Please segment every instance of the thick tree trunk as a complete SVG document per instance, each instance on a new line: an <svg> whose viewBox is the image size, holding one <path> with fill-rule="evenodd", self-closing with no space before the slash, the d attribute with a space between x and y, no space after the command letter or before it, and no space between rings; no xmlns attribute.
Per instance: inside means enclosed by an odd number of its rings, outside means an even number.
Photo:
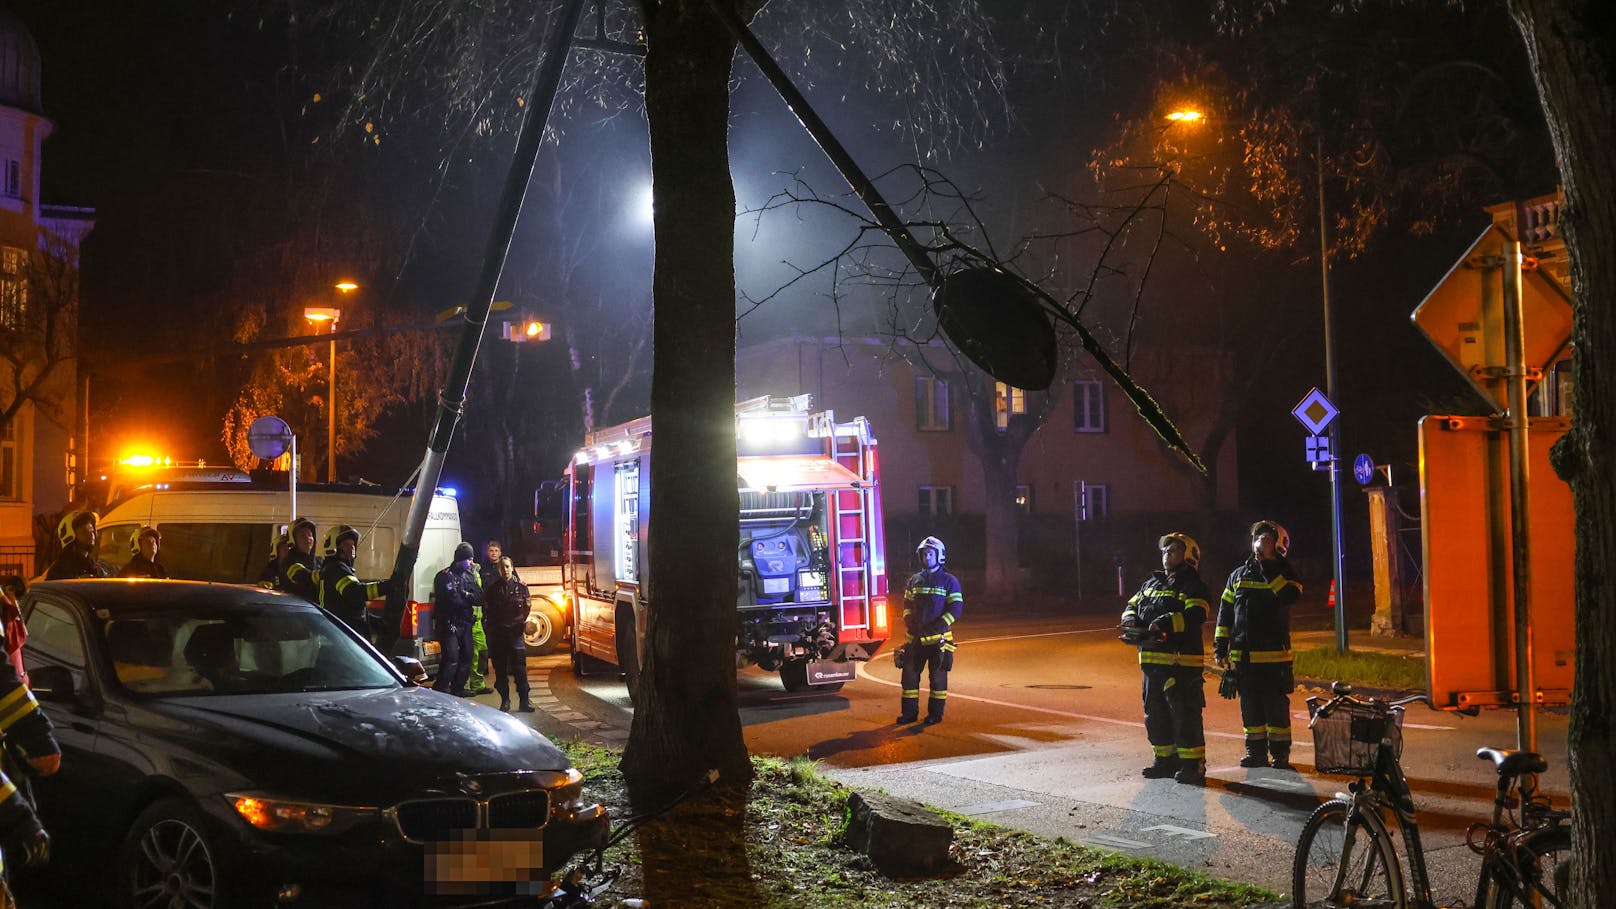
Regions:
<svg viewBox="0 0 1616 909"><path fill-rule="evenodd" d="M635 802L650 808L693 785L708 769L718 769L724 783L745 785L752 775L738 716L735 666L738 515L734 418L734 193L728 162L727 127L733 42L702 0L665 0L648 11L645 77L655 203L655 238L652 413L656 433L650 467L649 597L653 602L631 734L622 763Z"/></svg>
<svg viewBox="0 0 1616 909"><path fill-rule="evenodd" d="M1616 827L1616 597L1612 574L1616 567L1616 464L1609 438L1616 425L1616 144L1612 144L1612 124L1616 124L1616 24L1608 0L1510 0L1509 7L1524 37L1560 165L1566 204L1559 218L1569 252L1574 303L1574 421L1572 431L1555 447L1554 468L1571 486L1576 514L1575 590L1577 651L1569 739L1572 790L1574 870L1569 905L1585 909L1606 905L1616 890L1616 852L1606 839Z"/></svg>

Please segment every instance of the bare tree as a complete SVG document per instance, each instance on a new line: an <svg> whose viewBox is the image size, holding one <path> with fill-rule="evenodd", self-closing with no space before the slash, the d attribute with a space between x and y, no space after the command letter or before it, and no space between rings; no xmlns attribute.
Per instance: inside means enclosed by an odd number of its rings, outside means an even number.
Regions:
<svg viewBox="0 0 1616 909"><path fill-rule="evenodd" d="M42 230L37 250L5 248L0 266L0 358L5 370L0 386L0 428L9 425L26 403L33 403L45 415L59 420L71 404L75 386L65 364L76 358L79 303L79 277L77 248L64 240Z"/></svg>

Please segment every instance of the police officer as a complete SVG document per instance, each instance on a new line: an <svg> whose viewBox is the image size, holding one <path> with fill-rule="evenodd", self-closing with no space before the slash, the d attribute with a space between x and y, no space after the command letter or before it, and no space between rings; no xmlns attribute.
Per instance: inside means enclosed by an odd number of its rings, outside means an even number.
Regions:
<svg viewBox="0 0 1616 909"><path fill-rule="evenodd" d="M132 557L119 572L118 578L142 578L165 579L169 577L166 569L156 560L161 543L161 534L154 526L142 526L130 542Z"/></svg>
<svg viewBox="0 0 1616 909"><path fill-rule="evenodd" d="M109 578L113 572L95 556L98 535L97 526L99 518L93 511L71 511L61 519L57 529L58 537L64 548L60 555L47 571L46 580L80 578Z"/></svg>
<svg viewBox="0 0 1616 909"><path fill-rule="evenodd" d="M31 771L48 777L60 769L61 753L50 723L11 661L0 661L0 736L20 751ZM0 843L6 847L8 855L20 856L26 865L35 865L47 861L49 856L49 839L28 799L19 792L15 783L0 772ZM0 904L7 904L11 897L5 878L0 875ZM6 645L9 650L12 642L8 635ZM0 858L0 871L5 859Z"/></svg>
<svg viewBox="0 0 1616 909"><path fill-rule="evenodd" d="M319 589L320 605L334 614L362 637L369 638L369 629L365 612L368 602L385 596L388 585L386 581L363 582L358 579L354 566L358 545L362 538L361 532L350 525L338 525L327 530L322 547L323 558L319 575Z"/></svg>
<svg viewBox="0 0 1616 909"><path fill-rule="evenodd" d="M963 596L959 581L945 569L946 550L942 541L929 535L916 547L915 558L919 571L910 577L905 590L905 606L903 616L909 639L896 656L901 666L902 704L897 724L914 723L918 718L920 678L922 668L928 671L929 696L925 725L942 723L947 696L948 678L956 648L951 629L963 612Z"/></svg>
<svg viewBox="0 0 1616 909"><path fill-rule="evenodd" d="M1209 610L1208 589L1198 576L1199 546L1189 535L1174 532L1158 539L1162 568L1154 573L1128 602L1122 615L1123 639L1138 646L1147 737L1154 751L1154 762L1142 770L1143 777L1154 779L1172 776L1178 783L1201 784L1205 780L1204 696L1202 628Z"/></svg>
<svg viewBox="0 0 1616 909"><path fill-rule="evenodd" d="M485 603L474 560L474 549L470 543L462 542L456 546L453 562L434 577L434 634L441 643L441 659L438 676L433 687L463 697L472 696L466 689L474 647L472 635L473 616Z"/></svg>
<svg viewBox="0 0 1616 909"><path fill-rule="evenodd" d="M319 581L320 561L313 551L316 537L316 525L309 519L299 518L288 528L292 546L281 559L276 587L281 591L301 597L312 603L319 603Z"/></svg>
<svg viewBox="0 0 1616 909"><path fill-rule="evenodd" d="M1288 532L1276 522L1262 519L1251 526L1252 555L1230 575L1222 597L1214 634L1214 657L1220 668L1234 666L1247 754L1238 763L1247 768L1270 766L1281 770L1290 769L1291 732L1289 695L1294 688L1288 607L1300 597L1303 587L1286 559L1290 544Z"/></svg>

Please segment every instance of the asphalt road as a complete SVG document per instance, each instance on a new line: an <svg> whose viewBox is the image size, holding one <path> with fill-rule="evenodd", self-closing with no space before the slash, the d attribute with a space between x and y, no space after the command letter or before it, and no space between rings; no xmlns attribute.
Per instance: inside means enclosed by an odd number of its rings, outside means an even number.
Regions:
<svg viewBox="0 0 1616 909"><path fill-rule="evenodd" d="M1236 703L1216 698L1215 679L1208 677L1207 733L1209 774L1205 788L1142 778L1138 771L1152 759L1141 721L1139 674L1134 650L1118 642L1110 618L994 620L975 617L962 622L946 721L935 727L897 726L898 674L888 654L881 654L839 693L787 694L775 676L753 669L741 673L741 710L748 745L754 754L806 755L820 761L829 775L855 788L875 788L1038 834L1165 860L1287 893L1293 844L1312 806L1346 788L1347 778L1314 774L1304 698L1310 691L1299 690L1292 698L1297 772L1239 768L1243 737ZM1471 719L1415 706L1406 713L1404 766L1415 795L1438 905L1472 901L1476 858L1464 845L1465 828L1490 813L1494 779L1491 764L1473 756L1478 746L1513 747L1514 713L1499 711ZM540 729L561 736L580 735L619 745L625 740L631 709L621 683L610 677L573 678L562 655L533 661ZM1544 712L1539 719L1539 747L1552 768L1541 782L1560 808L1568 805L1564 715Z"/></svg>

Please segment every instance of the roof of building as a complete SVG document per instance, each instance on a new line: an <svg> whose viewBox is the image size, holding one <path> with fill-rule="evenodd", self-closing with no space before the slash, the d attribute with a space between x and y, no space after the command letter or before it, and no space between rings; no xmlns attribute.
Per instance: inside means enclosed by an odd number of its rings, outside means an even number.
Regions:
<svg viewBox="0 0 1616 909"><path fill-rule="evenodd" d="M0 9L0 105L16 108L43 115L41 92L41 60L36 40L19 18L8 10Z"/></svg>

